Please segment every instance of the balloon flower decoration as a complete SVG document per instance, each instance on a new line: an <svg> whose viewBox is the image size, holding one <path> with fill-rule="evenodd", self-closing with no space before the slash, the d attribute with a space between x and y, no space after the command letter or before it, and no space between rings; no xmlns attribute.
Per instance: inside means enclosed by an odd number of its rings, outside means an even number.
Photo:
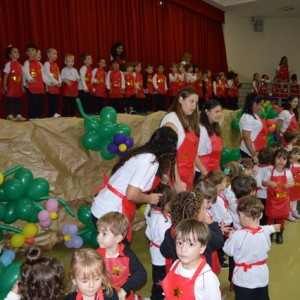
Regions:
<svg viewBox="0 0 300 300"><path fill-rule="evenodd" d="M221 169L224 169L226 163L230 161L239 161L237 160L241 158L240 150L239 148L235 148L230 151L228 148L224 147L222 150L220 164Z"/></svg>
<svg viewBox="0 0 300 300"><path fill-rule="evenodd" d="M61 229L61 233L63 234L64 238L64 243L67 248L80 248L83 244L83 240L80 236L76 235L78 231L78 228L76 224L64 224Z"/></svg>
<svg viewBox="0 0 300 300"><path fill-rule="evenodd" d="M84 119L85 134L81 137L81 141L84 147L91 150L99 151L103 159L109 160L114 158L118 155L122 155L126 154L128 148L132 147L134 143L133 139L130 137L131 131L130 127L127 125L119 123L120 124L116 123L117 119L117 114L114 108L109 106L104 107L100 112L100 118L93 117L86 115L83 110L79 97L76 100L79 110L81 114Z"/></svg>

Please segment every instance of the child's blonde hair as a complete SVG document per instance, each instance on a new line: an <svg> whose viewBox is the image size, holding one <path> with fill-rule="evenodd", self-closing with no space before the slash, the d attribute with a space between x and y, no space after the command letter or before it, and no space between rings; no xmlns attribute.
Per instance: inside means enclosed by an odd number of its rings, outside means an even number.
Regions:
<svg viewBox="0 0 300 300"><path fill-rule="evenodd" d="M97 229L98 231L105 230L110 230L116 237L118 234L123 235L124 239L128 231L129 224L128 220L125 215L122 214L118 212L109 212L105 214L97 221Z"/></svg>
<svg viewBox="0 0 300 300"><path fill-rule="evenodd" d="M80 274L82 275L84 279L88 279L91 277L96 277L101 276L102 280L102 288L105 289L106 296L111 296L113 292L113 289L111 284L112 280L110 275L106 268L105 262L101 255L97 251L93 249L79 249L74 252L72 257L69 271L70 279L73 280ZM76 290L76 286L74 284L73 289Z"/></svg>
<svg viewBox="0 0 300 300"><path fill-rule="evenodd" d="M227 184L230 185L231 181L235 178L242 174L243 170L238 162L234 161L230 161L225 164L224 172L227 176Z"/></svg>
<svg viewBox="0 0 300 300"><path fill-rule="evenodd" d="M244 169L253 169L254 165L253 160L250 158L242 158L238 160L238 162L242 167Z"/></svg>
<svg viewBox="0 0 300 300"><path fill-rule="evenodd" d="M74 61L75 57L73 54L67 53L65 55L65 61L69 58L73 59Z"/></svg>

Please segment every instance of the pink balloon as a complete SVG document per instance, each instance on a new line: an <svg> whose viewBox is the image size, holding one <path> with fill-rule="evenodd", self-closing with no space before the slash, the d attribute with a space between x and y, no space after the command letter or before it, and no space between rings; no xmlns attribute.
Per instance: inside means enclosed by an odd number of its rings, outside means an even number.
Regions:
<svg viewBox="0 0 300 300"><path fill-rule="evenodd" d="M45 221L40 221L39 223L41 227L47 227L51 224L52 220L50 219L49 219Z"/></svg>
<svg viewBox="0 0 300 300"><path fill-rule="evenodd" d="M46 207L49 212L57 212L59 203L57 203L59 202L55 199L52 198L48 200L46 204Z"/></svg>
<svg viewBox="0 0 300 300"><path fill-rule="evenodd" d="M50 215L50 214L47 210L43 210L38 213L38 217L39 221L43 222L49 220L49 218L51 222Z"/></svg>

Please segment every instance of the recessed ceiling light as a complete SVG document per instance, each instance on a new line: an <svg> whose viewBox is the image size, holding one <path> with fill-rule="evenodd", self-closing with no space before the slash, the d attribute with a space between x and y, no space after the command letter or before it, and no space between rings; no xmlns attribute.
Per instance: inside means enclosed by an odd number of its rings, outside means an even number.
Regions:
<svg viewBox="0 0 300 300"><path fill-rule="evenodd" d="M291 6L293 5L289 6L285 6L278 9L283 11L285 11L283 12L295 10L295 6Z"/></svg>

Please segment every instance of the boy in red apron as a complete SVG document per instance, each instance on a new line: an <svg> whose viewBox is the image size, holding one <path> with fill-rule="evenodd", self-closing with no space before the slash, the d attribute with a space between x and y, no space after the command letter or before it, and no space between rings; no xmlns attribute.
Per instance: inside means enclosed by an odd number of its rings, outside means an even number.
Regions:
<svg viewBox="0 0 300 300"><path fill-rule="evenodd" d="M163 72L164 72L164 67L162 64L158 64L157 67L157 72L153 77L153 85L155 90L156 110L162 110L162 111L166 110L165 105L165 99L167 91L168 90L166 77Z"/></svg>
<svg viewBox="0 0 300 300"><path fill-rule="evenodd" d="M176 252L179 259L173 263L170 271L162 282L162 285L166 300L179 299L185 300L187 299L191 300L196 299L217 300L221 299L220 285L217 277L206 262L206 258L202 255L208 242L210 236L209 231L204 224L196 220L182 220L176 227L174 235L176 247Z"/></svg>
<svg viewBox="0 0 300 300"><path fill-rule="evenodd" d="M97 239L99 246L97 250L103 257L108 271L112 277L113 285L117 292L119 297L123 299L126 295L126 300L134 300L134 290L142 286L146 282L147 278L146 270L145 269L133 251L126 244L126 246L122 243L127 233L129 225L127 218L122 214L118 212L109 212L100 218L97 223L97 229L99 233Z"/></svg>
<svg viewBox="0 0 300 300"><path fill-rule="evenodd" d="M141 72L142 66L141 62L133 62L135 80L136 92L136 109L138 113L146 113L146 108L145 93L143 87L143 76Z"/></svg>
<svg viewBox="0 0 300 300"><path fill-rule="evenodd" d="M146 99L145 100L146 104L145 105L145 111L147 112L151 112L153 108L153 97L154 93L153 76L152 77L153 71L153 66L149 64L146 67L145 72L143 76L143 86L145 94Z"/></svg>

